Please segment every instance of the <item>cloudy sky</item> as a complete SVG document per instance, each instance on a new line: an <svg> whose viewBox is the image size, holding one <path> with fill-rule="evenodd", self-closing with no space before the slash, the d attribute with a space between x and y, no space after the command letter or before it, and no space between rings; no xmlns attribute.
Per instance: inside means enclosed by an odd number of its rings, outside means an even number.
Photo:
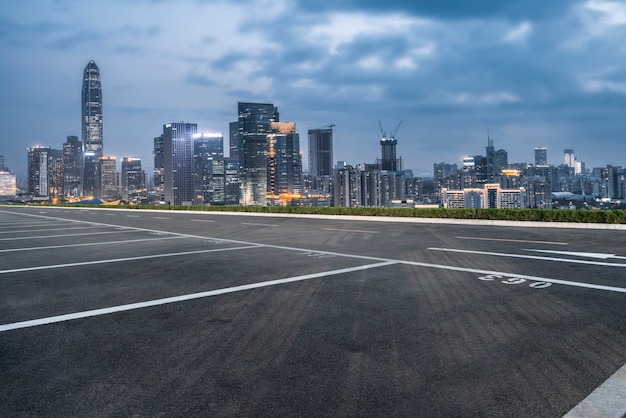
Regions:
<svg viewBox="0 0 626 418"><path fill-rule="evenodd" d="M104 104L104 151L108 156L141 156L146 168L152 169L152 139L160 134L164 123L178 121L197 122L201 131L228 132L228 123L237 119L237 101L271 102L279 107L281 120L297 122L306 165L307 130L335 123L335 160L372 163L380 154L378 119L390 133L403 121L396 136L405 168L413 168L418 173L431 171L434 162L460 163L462 156L484 154L488 131L497 148L507 149L510 162L533 162L535 146L547 146L549 164L561 164L564 148L574 148L576 157L589 167L626 164L626 2L603 0L507 0L411 0L407 1L349 0L256 0L234 1L186 0L3 0L0 12L0 121L3 127L0 148L8 166L20 176L26 172L26 147L45 144L60 149L67 135L81 135L80 114L82 71L91 58L101 68Z"/></svg>

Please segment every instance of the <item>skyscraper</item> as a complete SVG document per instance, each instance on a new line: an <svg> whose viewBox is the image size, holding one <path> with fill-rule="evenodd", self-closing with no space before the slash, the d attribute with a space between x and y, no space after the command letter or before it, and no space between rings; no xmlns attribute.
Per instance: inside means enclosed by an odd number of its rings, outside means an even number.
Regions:
<svg viewBox="0 0 626 418"><path fill-rule="evenodd" d="M64 187L63 194L66 196L71 196L76 197L81 195L82 191L82 187L81 182L83 170L83 161L82 142L78 140L78 136L67 136L67 140L63 145L63 167Z"/></svg>
<svg viewBox="0 0 626 418"><path fill-rule="evenodd" d="M539 146L534 148L535 158L535 166L538 167L546 167L548 166L547 159L547 147L543 146Z"/></svg>
<svg viewBox="0 0 626 418"><path fill-rule="evenodd" d="M99 196L106 200L114 200L118 198L118 186L116 166L116 158L111 156L103 156L99 158L99 164L101 172L101 190Z"/></svg>
<svg viewBox="0 0 626 418"><path fill-rule="evenodd" d="M224 142L222 133L215 133L201 132L193 135L194 145L194 204L198 205L213 204L214 196L216 189L219 196L217 200L223 202L223 182L224 178L223 173L223 164L219 165L217 169L220 178L214 178L214 162L219 159L223 161L224 151Z"/></svg>
<svg viewBox="0 0 626 418"><path fill-rule="evenodd" d="M571 168L575 168L575 164L576 160L573 149L564 149L564 164L569 167Z"/></svg>
<svg viewBox="0 0 626 418"><path fill-rule="evenodd" d="M121 164L121 182L122 199L127 202L139 199L143 193L145 187L144 182L144 175L142 169L141 159L134 157L123 157Z"/></svg>
<svg viewBox="0 0 626 418"><path fill-rule="evenodd" d="M50 165L51 161L50 152L51 150L49 146L36 146L34 147L28 148L28 193L34 198L49 198L50 189L50 173L51 169Z"/></svg>
<svg viewBox="0 0 626 418"><path fill-rule="evenodd" d="M238 131L240 171L240 205L265 206L267 201L268 157L269 146L268 136L271 132L270 123L279 121L278 109L272 104L238 102Z"/></svg>
<svg viewBox="0 0 626 418"><path fill-rule="evenodd" d="M197 133L197 124L191 123L180 122L166 124L163 128L163 178L164 198L165 204L178 205L191 205L194 199L194 140L193 135Z"/></svg>
<svg viewBox="0 0 626 418"><path fill-rule="evenodd" d="M290 200L299 198L303 194L302 166L302 162L299 145L299 135L296 131L296 127L295 123L289 122L272 122L270 126L273 132L269 136L269 148L268 161L269 165L268 186L268 195L278 198Z"/></svg>
<svg viewBox="0 0 626 418"><path fill-rule="evenodd" d="M309 159L308 163L309 167L309 174L314 177L331 176L333 173L333 132L332 127L324 127L324 128L308 130L308 137Z"/></svg>
<svg viewBox="0 0 626 418"><path fill-rule="evenodd" d="M82 135L83 151L85 160L83 168L84 172L83 177L83 194L98 196L100 189L100 175L99 158L103 156L103 130L102 107L102 93L100 71L95 62L91 59L84 70L82 88Z"/></svg>

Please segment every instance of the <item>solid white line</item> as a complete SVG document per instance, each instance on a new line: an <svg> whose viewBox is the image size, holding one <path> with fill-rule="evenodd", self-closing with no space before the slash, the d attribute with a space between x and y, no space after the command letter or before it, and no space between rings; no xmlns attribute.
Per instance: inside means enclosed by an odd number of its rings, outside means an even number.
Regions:
<svg viewBox="0 0 626 418"><path fill-rule="evenodd" d="M212 223L216 222L214 220L202 219L191 219L191 221L200 222L207 222Z"/></svg>
<svg viewBox="0 0 626 418"><path fill-rule="evenodd" d="M563 262L578 264L593 265L617 267L626 267L626 264L615 263L594 261L570 259L551 257L546 257L527 255L505 253L487 252L468 250L455 249L437 248L432 247L428 250L439 251L472 254L496 256L513 258L517 258L541 260Z"/></svg>
<svg viewBox="0 0 626 418"><path fill-rule="evenodd" d="M98 226L75 226L75 227L53 228L47 228L32 230L16 230L4 231L0 231L0 234L19 233L43 232L52 231L64 230L85 229L90 229L101 228Z"/></svg>
<svg viewBox="0 0 626 418"><path fill-rule="evenodd" d="M34 250L43 250L63 248L73 247L94 246L116 244L120 244L140 242L157 240L176 239L186 238L185 237L177 236L172 236L168 237L150 238L141 239L123 240L113 241L97 242L77 244L57 245L52 246L32 247L17 248L13 249L8 249L0 250L0 253L9 252L31 251Z"/></svg>
<svg viewBox="0 0 626 418"><path fill-rule="evenodd" d="M161 305L203 298L271 286L325 277L396 264L397 263L388 261L379 263L310 274L243 285L190 294L154 300L111 307L56 316L0 325L0 332L55 323L71 320L91 317Z"/></svg>
<svg viewBox="0 0 626 418"><path fill-rule="evenodd" d="M525 240L513 239L493 238L479 237L473 237L457 236L453 238L459 239L470 240L493 241L504 242L527 243L549 244L550 245L568 245L568 243L564 242L540 241Z"/></svg>
<svg viewBox="0 0 626 418"><path fill-rule="evenodd" d="M166 220L172 219L168 217L155 217L157 216L153 217L153 219L157 219Z"/></svg>
<svg viewBox="0 0 626 418"><path fill-rule="evenodd" d="M550 250L530 249L525 250L527 251L531 251L545 253L563 255L567 255L581 257L603 259L608 259L612 258L617 259L626 259L626 257L621 256L617 256L616 254L603 253L581 252L557 251Z"/></svg>
<svg viewBox="0 0 626 418"><path fill-rule="evenodd" d="M243 225L263 226L272 227L276 227L279 225L272 224L258 223L242 222Z"/></svg>
<svg viewBox="0 0 626 418"><path fill-rule="evenodd" d="M104 264L122 262L156 258L188 255L227 251L256 248L261 247L257 245L251 245L244 247L224 248L216 249L191 251L185 252L157 254L144 256L130 257L114 259L100 260L52 265L47 265L32 267L20 268L4 270L0 270L0 274L3 274L44 270L60 268L65 268L89 265Z"/></svg>
<svg viewBox="0 0 626 418"><path fill-rule="evenodd" d="M585 418L589 417L618 418L624 417L626 413L626 364L616 372L608 379L562 418Z"/></svg>
<svg viewBox="0 0 626 418"><path fill-rule="evenodd" d="M64 237L75 237L91 235L113 234L117 233L121 233L136 232L136 230L132 228L125 228L124 230L95 232L90 233L72 234L51 235L41 236L15 237L9 238L0 238L0 241L25 240L32 239L59 238Z"/></svg>

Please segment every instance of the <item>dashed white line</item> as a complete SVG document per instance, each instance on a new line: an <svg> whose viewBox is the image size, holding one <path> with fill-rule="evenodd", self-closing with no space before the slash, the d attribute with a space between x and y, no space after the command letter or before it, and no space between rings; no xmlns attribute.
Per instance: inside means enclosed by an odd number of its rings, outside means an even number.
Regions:
<svg viewBox="0 0 626 418"><path fill-rule="evenodd" d="M379 231L365 230L346 229L330 228L323 228L323 230L331 231L346 232L366 233L379 233Z"/></svg>
<svg viewBox="0 0 626 418"><path fill-rule="evenodd" d="M214 220L202 219L191 219L191 221L196 222L207 222L211 223L215 222Z"/></svg>
<svg viewBox="0 0 626 418"><path fill-rule="evenodd" d="M379 263L341 269L286 278L231 287L173 297L123 305L56 316L0 325L0 332L73 320L150 307L179 302L238 292L265 287L325 277L391 265L397 263L388 261Z"/></svg>
<svg viewBox="0 0 626 418"><path fill-rule="evenodd" d="M243 225L261 226L270 227L276 227L279 225L272 224L258 223L242 222Z"/></svg>

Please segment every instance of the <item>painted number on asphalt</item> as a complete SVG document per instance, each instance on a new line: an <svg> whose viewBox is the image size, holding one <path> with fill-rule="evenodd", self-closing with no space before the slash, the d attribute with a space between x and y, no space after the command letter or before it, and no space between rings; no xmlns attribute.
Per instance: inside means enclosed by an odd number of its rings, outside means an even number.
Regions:
<svg viewBox="0 0 626 418"><path fill-rule="evenodd" d="M512 277L506 278L505 276L494 274L487 275L478 277L478 280L485 281L492 281L502 279L501 283L508 285L518 285L527 282L527 279L523 278L516 277ZM546 288L551 286L551 283L547 282L540 281L538 282L533 282L529 284L529 287L536 289L541 289Z"/></svg>
<svg viewBox="0 0 626 418"><path fill-rule="evenodd" d="M334 254L330 254L314 252L302 252L304 253L299 253L296 255L303 256L313 257L320 258L331 258L336 256Z"/></svg>

